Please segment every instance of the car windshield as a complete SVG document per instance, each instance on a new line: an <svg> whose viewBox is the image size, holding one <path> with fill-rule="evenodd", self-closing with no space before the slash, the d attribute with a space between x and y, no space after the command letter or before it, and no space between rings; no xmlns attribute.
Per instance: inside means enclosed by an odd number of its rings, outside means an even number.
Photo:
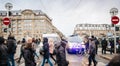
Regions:
<svg viewBox="0 0 120 66"><path fill-rule="evenodd" d="M81 43L82 42L82 38L78 37L79 36L75 36L73 37L69 37L68 40L70 42Z"/></svg>

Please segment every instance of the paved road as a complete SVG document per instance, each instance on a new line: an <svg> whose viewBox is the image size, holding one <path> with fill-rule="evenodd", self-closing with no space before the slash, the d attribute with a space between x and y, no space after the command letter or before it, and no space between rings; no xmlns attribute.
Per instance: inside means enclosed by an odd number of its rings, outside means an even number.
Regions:
<svg viewBox="0 0 120 66"><path fill-rule="evenodd" d="M87 60L88 56L89 55L82 56L78 55L80 56L73 54L65 54L67 55L67 59L68 59L70 63L69 66L87 66L88 62L88 58ZM100 55L96 56L96 58L98 61L98 65L96 66L105 66L109 61L104 59L100 57L98 56ZM40 66L42 60L42 56L41 55L39 61L36 57L37 62L37 66ZM20 44L17 49L16 55L14 56L19 57L20 51ZM24 66L24 60L22 60L23 64L22 62L19 66ZM39 56L39 48L38 46L36 51ZM45 64L45 66L50 66L47 64ZM52 60L53 64L55 63L53 62ZM53 66L58 66L56 65L55 65Z"/></svg>

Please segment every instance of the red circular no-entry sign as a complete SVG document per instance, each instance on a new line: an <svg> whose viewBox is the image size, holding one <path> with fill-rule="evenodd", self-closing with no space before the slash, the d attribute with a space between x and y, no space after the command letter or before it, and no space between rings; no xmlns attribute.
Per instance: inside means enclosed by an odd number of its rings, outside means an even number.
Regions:
<svg viewBox="0 0 120 66"><path fill-rule="evenodd" d="M6 17L3 19L3 24L5 25L9 25L10 23L10 19Z"/></svg>
<svg viewBox="0 0 120 66"><path fill-rule="evenodd" d="M119 22L119 17L115 16L114 15L111 19L112 24L118 24Z"/></svg>

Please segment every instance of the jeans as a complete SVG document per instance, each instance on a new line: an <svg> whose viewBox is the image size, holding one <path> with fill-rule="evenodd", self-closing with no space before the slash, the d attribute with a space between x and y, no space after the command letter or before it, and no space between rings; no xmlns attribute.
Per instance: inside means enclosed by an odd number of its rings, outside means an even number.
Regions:
<svg viewBox="0 0 120 66"><path fill-rule="evenodd" d="M89 61L89 66L90 66L92 61L93 61L94 65L95 66L96 66L97 62L95 59L95 54L90 54L88 59Z"/></svg>
<svg viewBox="0 0 120 66"><path fill-rule="evenodd" d="M9 54L9 61L8 66L15 66L14 54ZM11 61L12 65L10 63Z"/></svg>
<svg viewBox="0 0 120 66"><path fill-rule="evenodd" d="M102 47L102 54L106 54L106 47Z"/></svg>
<svg viewBox="0 0 120 66"><path fill-rule="evenodd" d="M44 66L45 62L46 59L50 65L50 66L54 66L53 65L49 58L47 59L48 58L43 58L42 65L40 66Z"/></svg>

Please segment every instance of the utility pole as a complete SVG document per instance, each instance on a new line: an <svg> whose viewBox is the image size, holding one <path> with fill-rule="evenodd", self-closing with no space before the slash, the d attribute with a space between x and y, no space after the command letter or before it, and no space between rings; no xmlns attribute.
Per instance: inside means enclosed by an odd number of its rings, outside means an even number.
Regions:
<svg viewBox="0 0 120 66"><path fill-rule="evenodd" d="M112 25L114 29L114 53L116 53L116 33L115 29L116 25L112 23ZM116 15L118 14L118 9L116 8L111 8L110 10L111 18Z"/></svg>

